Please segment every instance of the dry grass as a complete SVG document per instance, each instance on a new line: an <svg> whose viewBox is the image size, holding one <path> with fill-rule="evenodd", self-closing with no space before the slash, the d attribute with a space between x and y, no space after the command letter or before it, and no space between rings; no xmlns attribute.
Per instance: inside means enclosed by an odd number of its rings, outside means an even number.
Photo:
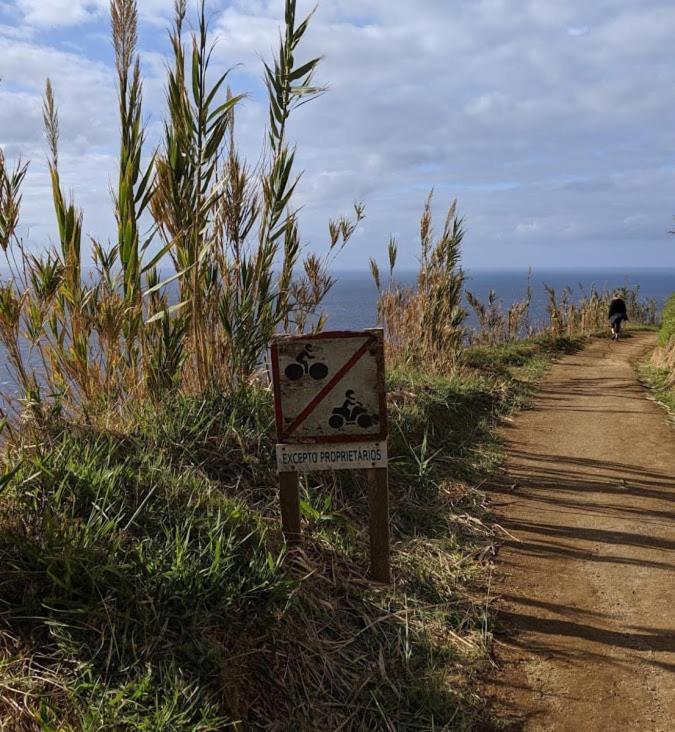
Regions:
<svg viewBox="0 0 675 732"><path fill-rule="evenodd" d="M638 288L620 288L616 291L600 292L593 287L589 293L582 293L582 297L575 301L571 288L565 288L559 296L551 286L546 286L549 320L548 329L553 336L560 337L588 336L608 332L608 319L609 305L616 292L624 299L627 305L629 320L632 324L656 326L658 316L658 309L655 299L641 299Z"/></svg>
<svg viewBox="0 0 675 732"><path fill-rule="evenodd" d="M505 313L502 304L494 290L489 291L487 304L482 303L470 290L466 292L467 300L477 317L480 328L472 335L471 342L481 345L494 346L515 341L532 336L535 332L530 320L530 310L532 299L532 270L528 274L528 281L526 295L522 300L511 304Z"/></svg>
<svg viewBox="0 0 675 732"><path fill-rule="evenodd" d="M464 327L466 312L463 306L463 288L465 277L460 265L461 246L464 235L463 222L457 211L457 203L453 202L447 213L441 234L435 239L433 228L432 199L431 193L425 204L420 223L420 267L415 288L399 286L393 279L397 255L397 243L392 239L389 245L389 262L388 285L383 287L380 270L375 260L371 260L371 271L379 292L378 318L385 330L387 352L390 363L423 364L425 369L442 369L455 364L464 343L466 333Z"/></svg>
<svg viewBox="0 0 675 732"><path fill-rule="evenodd" d="M305 545L285 557L279 526L276 480L271 461L273 442L270 395L267 390L247 388L237 396L180 396L170 405L140 407L123 431L115 432L53 421L38 445L11 453L10 461L23 458L1 504L0 537L3 636L8 646L2 675L3 723L34 730L57 720L73 719L73 728L156 729L160 718L172 729L217 729L241 719L247 727L266 729L470 729L486 715L471 681L485 664L491 629L484 591L486 573L497 536L489 521L484 494L473 487L496 462L490 431L495 419L517 405L519 385L494 374L432 378L412 371L390 376L392 516L395 584L387 588L368 582L366 487L358 476L317 475L302 483ZM238 539L218 553L218 542L231 535Z"/></svg>

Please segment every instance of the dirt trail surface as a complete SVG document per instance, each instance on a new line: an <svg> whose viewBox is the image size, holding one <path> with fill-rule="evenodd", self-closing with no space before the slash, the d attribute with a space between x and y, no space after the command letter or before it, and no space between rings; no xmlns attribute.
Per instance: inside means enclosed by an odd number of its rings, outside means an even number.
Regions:
<svg viewBox="0 0 675 732"><path fill-rule="evenodd" d="M595 341L580 353L566 357L555 365L543 384L533 409L521 415L503 432L508 457L506 480L495 488L494 502L500 523L512 536L498 554L494 590L500 597L498 623L506 632L496 634L497 670L487 689L501 715L512 721L516 729L584 732L628 730L675 731L675 473L675 430L635 377L635 362L655 344L653 335L641 334L621 342Z"/></svg>

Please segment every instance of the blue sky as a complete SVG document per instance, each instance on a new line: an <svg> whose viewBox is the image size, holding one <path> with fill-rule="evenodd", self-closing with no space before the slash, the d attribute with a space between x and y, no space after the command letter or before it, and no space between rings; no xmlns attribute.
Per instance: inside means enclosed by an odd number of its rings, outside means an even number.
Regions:
<svg viewBox="0 0 675 732"><path fill-rule="evenodd" d="M298 163L305 172L299 188L303 240L310 249L323 250L328 218L348 211L355 199L366 203L367 218L338 263L343 268L365 268L370 255L382 260L390 233L398 237L402 267L412 266L418 253L417 222L427 192L434 187L439 227L445 206L456 196L467 224L464 262L471 267L675 266L675 238L669 235L675 206L675 66L672 40L675 33L675 3L659 0L395 0L324 0L320 5L303 50L309 55L324 54L319 79L330 87L329 93L298 111L290 131L298 143ZM113 233L109 183L114 180L117 118L106 0L0 0L0 142L9 157L32 159L24 200L25 235L32 249L46 247L54 235L41 122L41 95L46 76L52 77L62 118L62 176L84 210L86 233L105 240ZM208 7L219 69L241 64L232 79L235 91L251 92L240 108L237 125L241 149L256 163L264 133L265 109L260 85L262 57L269 57L276 45L282 0L209 0ZM139 0L148 141L155 143L164 112L164 68L172 0ZM300 9L308 10L312 3L299 0Z"/></svg>

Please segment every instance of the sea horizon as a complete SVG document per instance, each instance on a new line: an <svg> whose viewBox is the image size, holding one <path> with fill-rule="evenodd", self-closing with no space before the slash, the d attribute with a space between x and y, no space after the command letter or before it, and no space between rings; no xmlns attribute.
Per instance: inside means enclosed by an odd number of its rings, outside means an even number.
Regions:
<svg viewBox="0 0 675 732"><path fill-rule="evenodd" d="M530 271L532 292L531 317L533 323L540 324L545 320L547 299L545 285L551 286L559 293L570 287L572 300L579 300L593 288L600 291L639 287L641 298L653 298L660 310L675 287L675 268L662 268L654 267L630 268L616 267L543 268L537 269L465 268L465 289L470 291L483 302L493 289L505 309L526 296ZM332 272L336 282L325 300L323 309L327 315L327 329L356 329L376 326L377 290L371 274L362 270L336 270ZM394 271L393 282L405 286L414 286L417 271L402 269ZM471 328L477 325L475 317L468 307L467 325ZM383 272L382 279L384 287L388 280L388 272Z"/></svg>
<svg viewBox="0 0 675 732"><path fill-rule="evenodd" d="M615 265L605 267L583 266L529 268L517 267L465 267L465 290L471 291L479 300L485 301L492 289L506 310L512 303L522 300L526 293L529 279L532 289L531 318L533 323L540 325L545 320L547 297L544 285L550 286L560 293L566 288L570 288L572 301L580 299L593 288L604 291L620 288L639 288L641 297L654 299L660 309L675 288L675 267L635 267ZM322 304L322 311L327 315L327 329L351 329L356 330L377 326L377 289L370 270L349 268L334 268L330 271L335 283ZM418 270L413 268L395 268L391 282L403 286L414 286ZM381 266L382 285L386 287L389 282L388 268ZM467 303L468 316L467 324L470 328L478 324ZM161 272L161 278L169 278L174 271L167 269ZM7 268L0 268L0 276L8 275ZM84 272L85 277L93 273L89 270ZM175 288L174 282L168 288Z"/></svg>

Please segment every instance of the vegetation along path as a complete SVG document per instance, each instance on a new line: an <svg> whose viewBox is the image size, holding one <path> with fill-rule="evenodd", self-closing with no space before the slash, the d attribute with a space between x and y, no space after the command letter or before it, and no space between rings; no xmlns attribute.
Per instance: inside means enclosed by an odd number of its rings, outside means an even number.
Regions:
<svg viewBox="0 0 675 732"><path fill-rule="evenodd" d="M652 334L640 334L621 342L594 341L588 348L559 362L545 379L533 409L518 417L504 432L507 454L506 479L495 488L498 519L511 536L498 554L496 592L501 597L496 648L499 669L489 685L498 708L514 720L514 726L528 730L675 730L675 591L673 556L675 537L675 432L658 405L649 400L635 373L635 363L655 344Z"/></svg>

